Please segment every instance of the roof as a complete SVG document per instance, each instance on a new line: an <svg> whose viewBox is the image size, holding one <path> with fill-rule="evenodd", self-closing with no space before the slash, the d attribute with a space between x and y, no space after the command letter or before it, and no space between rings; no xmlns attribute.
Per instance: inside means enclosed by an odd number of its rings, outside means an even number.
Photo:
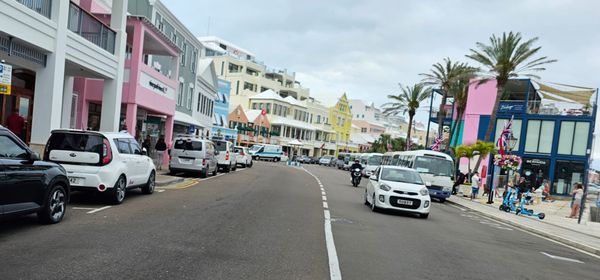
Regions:
<svg viewBox="0 0 600 280"><path fill-rule="evenodd" d="M290 96L286 96L288 97L283 98L284 100L293 105L299 106L302 107L307 107L303 103L294 98Z"/></svg>
<svg viewBox="0 0 600 280"><path fill-rule="evenodd" d="M316 128L310 124L295 120L287 118L283 118L278 116L272 116L271 118L271 122L272 126L274 124L290 126L294 127L313 131L317 129Z"/></svg>
<svg viewBox="0 0 600 280"><path fill-rule="evenodd" d="M270 100L276 100L284 102L286 102L286 100L272 90L270 89L267 90L262 92L256 95L249 97L249 99L253 99Z"/></svg>
<svg viewBox="0 0 600 280"><path fill-rule="evenodd" d="M350 135L351 141L352 142L358 144L367 144L375 142L376 140L372 135L365 133L355 133Z"/></svg>
<svg viewBox="0 0 600 280"><path fill-rule="evenodd" d="M234 48L251 56L255 56L253 53L230 42L218 37L214 36L200 36L202 37L197 37L197 40L204 43L205 42L218 42L230 47Z"/></svg>
<svg viewBox="0 0 600 280"><path fill-rule="evenodd" d="M246 110L245 113L248 119L248 121L253 122L257 117L261 115L262 111L263 110Z"/></svg>
<svg viewBox="0 0 600 280"><path fill-rule="evenodd" d="M191 116L187 114L177 111L175 111L174 120L177 122L179 122L194 125L200 127L205 127L205 126Z"/></svg>

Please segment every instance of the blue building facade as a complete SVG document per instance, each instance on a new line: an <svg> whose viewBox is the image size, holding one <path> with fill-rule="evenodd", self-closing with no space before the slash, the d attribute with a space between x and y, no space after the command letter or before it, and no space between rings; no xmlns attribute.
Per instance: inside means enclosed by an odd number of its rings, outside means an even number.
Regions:
<svg viewBox="0 0 600 280"><path fill-rule="evenodd" d="M237 143L237 130L228 128L228 119L230 99L231 85L229 81L218 79L218 86L217 97L214 103L213 126L211 130L211 134L209 138L212 137L221 137L225 139L234 143Z"/></svg>

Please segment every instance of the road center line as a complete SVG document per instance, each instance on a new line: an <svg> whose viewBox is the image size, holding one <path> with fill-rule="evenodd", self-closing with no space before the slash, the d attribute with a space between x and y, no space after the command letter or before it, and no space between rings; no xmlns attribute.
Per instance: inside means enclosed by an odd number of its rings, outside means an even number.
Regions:
<svg viewBox="0 0 600 280"><path fill-rule="evenodd" d="M93 210L97 208L85 207L72 207L73 210Z"/></svg>
<svg viewBox="0 0 600 280"><path fill-rule="evenodd" d="M563 257L552 255L548 253L544 252L539 252L542 254L553 259L561 260L570 262L579 263L583 264L584 262L574 259Z"/></svg>
<svg viewBox="0 0 600 280"><path fill-rule="evenodd" d="M322 199L323 201L327 201L327 197L324 195L323 194Z"/></svg>
<svg viewBox="0 0 600 280"><path fill-rule="evenodd" d="M108 209L112 207L113 206L106 206L92 210L88 212L87 213L87 214L91 214L96 213L100 211Z"/></svg>

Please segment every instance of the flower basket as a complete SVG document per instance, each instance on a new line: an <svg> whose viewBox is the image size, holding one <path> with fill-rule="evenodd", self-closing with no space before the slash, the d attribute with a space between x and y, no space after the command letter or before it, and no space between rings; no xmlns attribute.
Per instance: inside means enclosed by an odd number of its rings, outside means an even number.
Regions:
<svg viewBox="0 0 600 280"><path fill-rule="evenodd" d="M496 154L494 157L494 165L501 167L502 169L515 171L518 170L522 162L522 160L519 156L515 155L502 155Z"/></svg>

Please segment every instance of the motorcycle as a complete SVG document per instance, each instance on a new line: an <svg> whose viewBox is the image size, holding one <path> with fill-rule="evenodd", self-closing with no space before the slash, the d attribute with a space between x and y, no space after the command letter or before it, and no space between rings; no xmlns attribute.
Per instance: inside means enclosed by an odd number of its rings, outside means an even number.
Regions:
<svg viewBox="0 0 600 280"><path fill-rule="evenodd" d="M361 173L361 169L357 168L355 168L354 170L353 168L351 175L352 173L352 185L357 188L360 183L362 175Z"/></svg>

